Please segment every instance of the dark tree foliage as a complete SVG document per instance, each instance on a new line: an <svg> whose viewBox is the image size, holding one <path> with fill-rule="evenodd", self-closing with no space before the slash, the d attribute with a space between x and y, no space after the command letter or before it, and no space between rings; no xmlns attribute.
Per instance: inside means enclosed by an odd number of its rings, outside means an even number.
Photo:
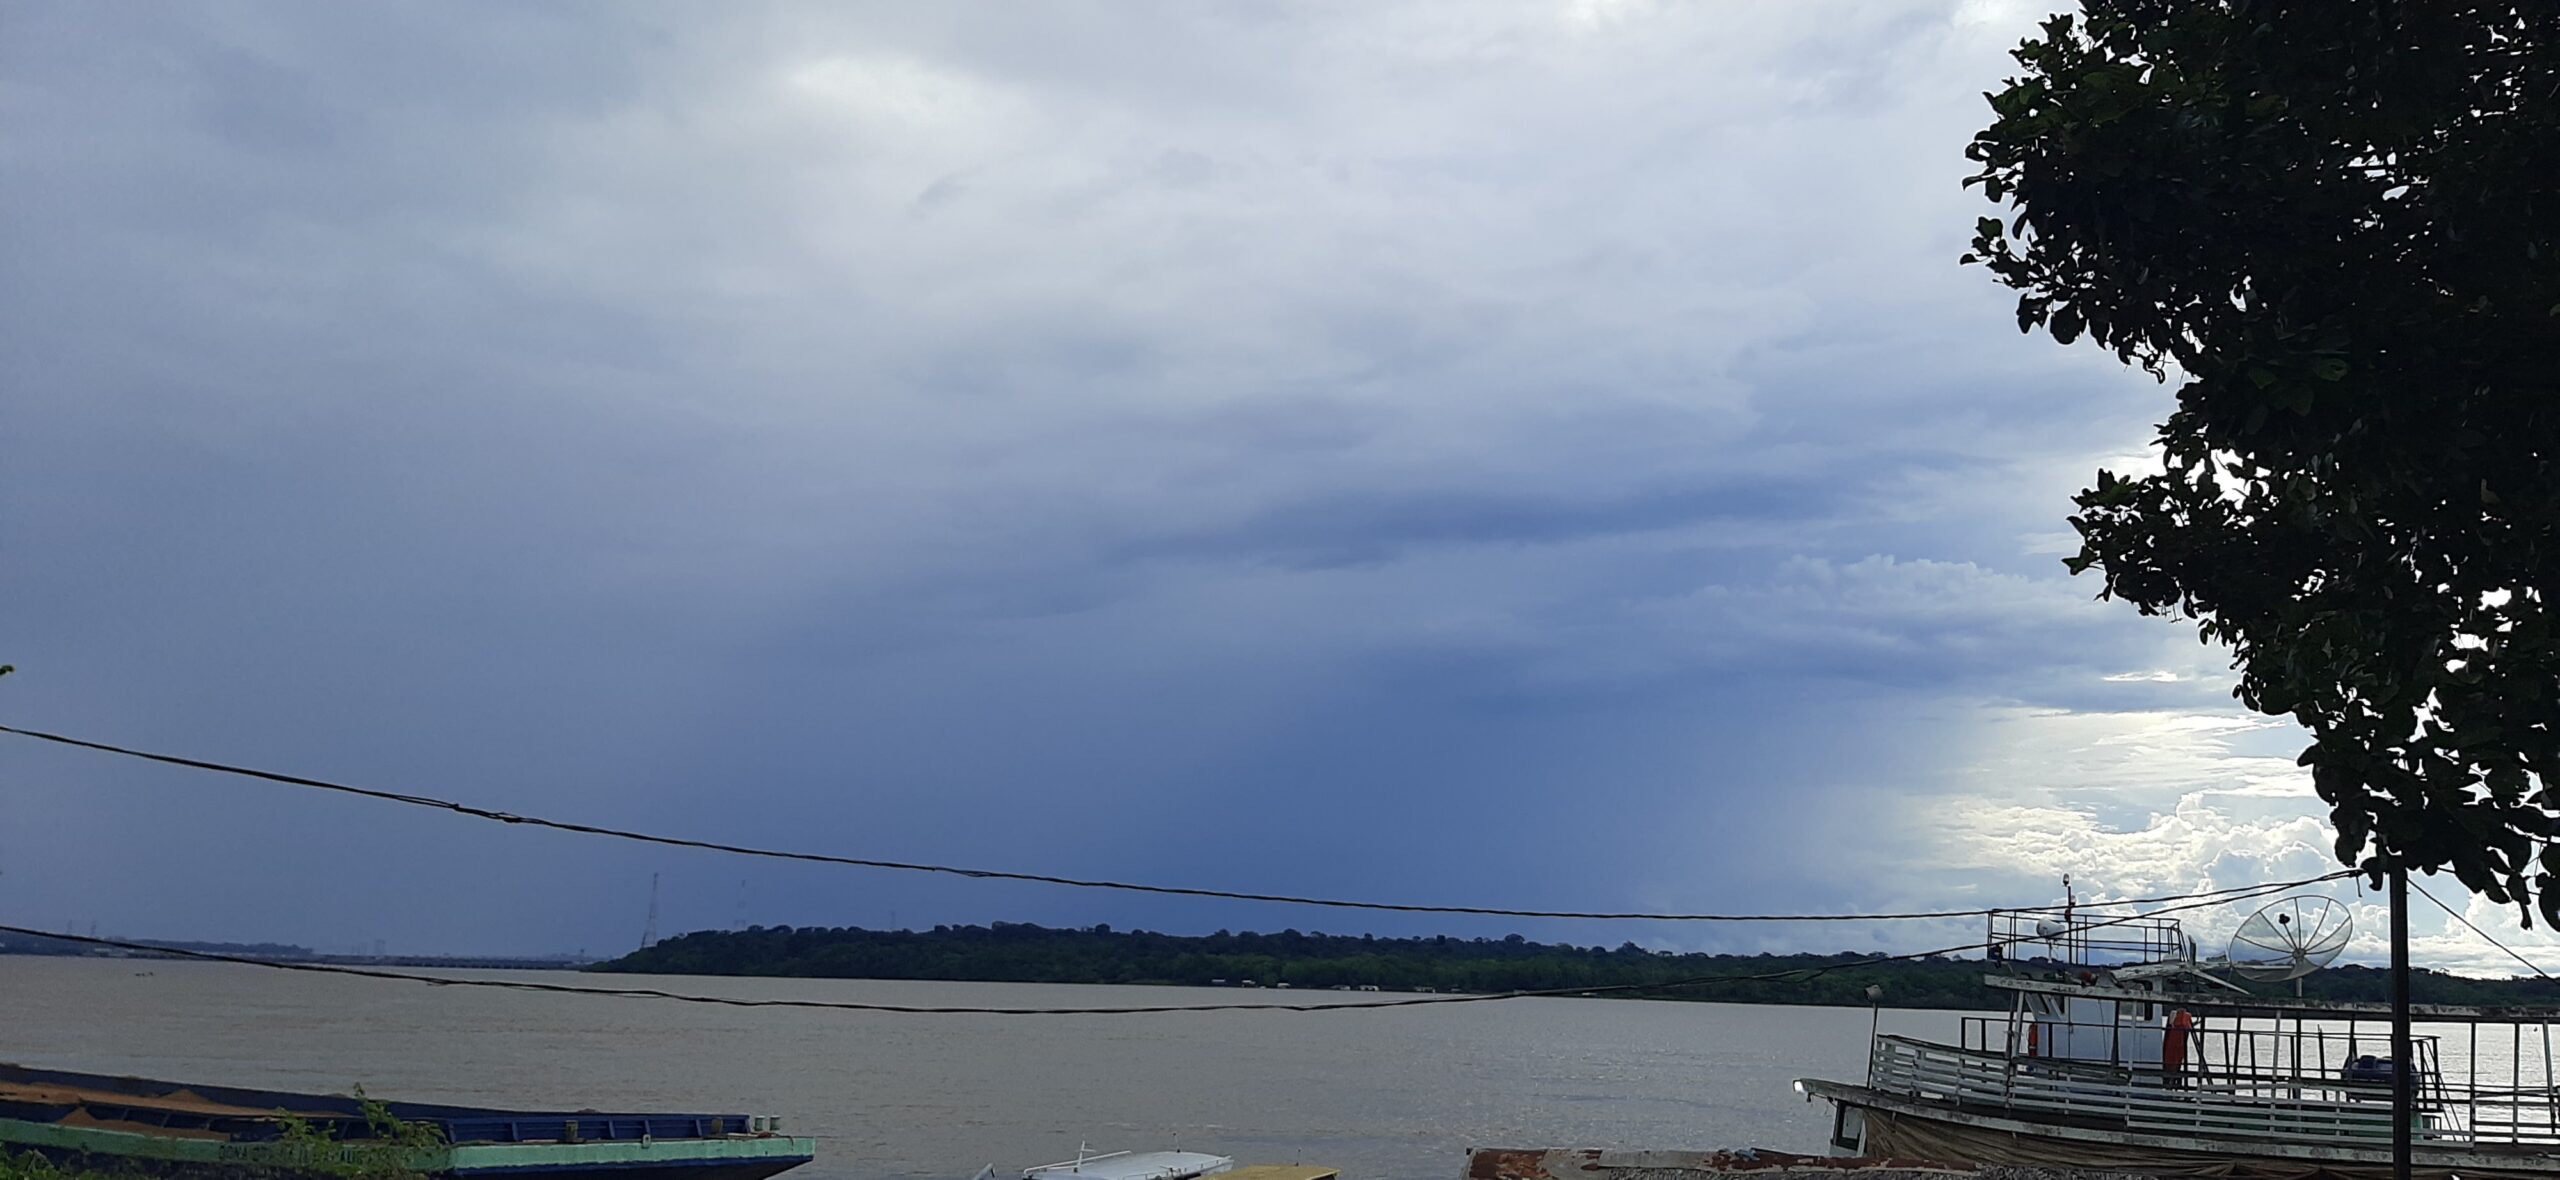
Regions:
<svg viewBox="0 0 2560 1180"><path fill-rule="evenodd" d="M1968 148L1986 196L2014 207L2013 220L1981 219L1970 255L2019 293L2018 322L2068 343L2083 336L2178 386L2176 409L2160 430L2164 475L2102 473L2076 500L2083 549L2069 567L2103 575L2102 596L2198 622L2203 639L2230 644L2246 705L2300 721L2315 739L2301 757L2332 814L2341 861L2455 873L2468 887L2560 924L2560 774L2559 479L2560 393L2560 5L2549 3L2195 0L2087 0L2083 17L2055 16L2014 53L2025 70L1989 99L1997 118Z"/></svg>
<svg viewBox="0 0 2560 1180"><path fill-rule="evenodd" d="M1392 991L1488 992L1639 985L1638 998L1867 1006L1867 986L1881 985L1885 1006L1950 1009L2006 1007L2008 995L1983 985L1986 962L1960 959L1883 960L1873 953L1721 955L1656 953L1626 942L1615 949L1539 943L1515 934L1504 938L1342 936L1294 931L1188 936L1108 928L1058 929L1029 924L997 923L990 926L940 926L928 931L771 927L688 933L593 968L607 972L1066 983L1240 984L1245 980L1303 988L1376 986ZM2541 979L2477 980L2420 971L2414 990L2423 1003L2560 1003L2560 983ZM2379 999L2387 993L2384 972L2343 966L2308 977L2309 995L2346 999ZM1672 981L1817 970L1821 975L1674 988ZM2007 968L2038 975L2053 968L2025 960Z"/></svg>
<svg viewBox="0 0 2560 1180"><path fill-rule="evenodd" d="M1981 961L1877 962L1872 954L1728 955L1664 954L1626 943L1614 949L1538 943L1516 934L1501 939L1441 937L1386 938L1298 932L1221 932L1203 936L997 923L987 926L944 926L925 931L771 927L681 935L595 968L617 972L1033 982L1207 985L1219 981L1305 989L1374 986L1389 991L1491 992L1663 984L1710 975L1746 975L1825 969L1817 979L1792 978L1632 993L1659 998L1865 1006L1865 987L1883 983L1888 1006L1956 1008L1996 1007L2000 997L1982 984Z"/></svg>

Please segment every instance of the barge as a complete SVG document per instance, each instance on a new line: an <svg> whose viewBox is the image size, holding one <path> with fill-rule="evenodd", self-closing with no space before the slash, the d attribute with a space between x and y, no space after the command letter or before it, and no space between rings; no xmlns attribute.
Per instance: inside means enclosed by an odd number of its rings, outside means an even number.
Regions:
<svg viewBox="0 0 2560 1180"><path fill-rule="evenodd" d="M57 1160L183 1178L263 1174L344 1174L359 1165L390 1165L399 1171L455 1180L520 1176L567 1180L762 1180L814 1159L814 1139L785 1136L772 1116L504 1110L178 1083L0 1064L0 1153L32 1151ZM386 1115L407 1132L386 1140Z"/></svg>

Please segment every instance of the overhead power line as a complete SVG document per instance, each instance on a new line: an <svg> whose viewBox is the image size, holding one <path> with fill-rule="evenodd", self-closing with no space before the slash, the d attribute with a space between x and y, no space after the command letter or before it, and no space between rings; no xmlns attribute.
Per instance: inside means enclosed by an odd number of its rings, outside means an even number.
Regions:
<svg viewBox="0 0 2560 1180"><path fill-rule="evenodd" d="M1756 982L1807 982L1840 969L1937 957L1980 948L1986 944L1974 942L1916 952L1855 958L1828 965L1737 975L1711 975L1664 981L1456 995L1428 995L1371 1001L1019 1008L968 1006L940 1007L784 998L753 999L674 992L654 988L590 987L525 980L456 979L352 966L266 959L92 936L60 934L1 924L0 933L104 948L288 971L411 982L429 985L629 999L649 999L730 1007L809 1009L920 1015L988 1015L1011 1016L1115 1015L1253 1011L1288 1012L1336 1012L1494 1002L1526 998L1594 996L1678 990ZM2353 874L2344 872L2292 881L2268 883L2190 895L2187 903L2073 926L2075 934L2187 910L2227 904Z"/></svg>
<svg viewBox="0 0 2560 1180"><path fill-rule="evenodd" d="M2551 974L2473 923L2464 915L2440 900L2413 879L2409 884L2446 914L2497 949L2501 951L2538 976L2546 980L2556 979Z"/></svg>
<svg viewBox="0 0 2560 1180"><path fill-rule="evenodd" d="M1553 919L1684 922L1833 922L1950 919L2056 907L2044 905L1878 913L1760 914L1550 910L1352 900L1091 879L1017 871L976 868L754 847L700 839L661 835L513 813L434 797L376 789L194 758L152 752L2 724L0 731L47 742L172 765L443 811L484 820L643 843L758 858L1128 892L1369 911ZM2186 900L2199 894L2126 899L2092 904L2143 905ZM2254 887L2237 887L2220 893L2240 893Z"/></svg>

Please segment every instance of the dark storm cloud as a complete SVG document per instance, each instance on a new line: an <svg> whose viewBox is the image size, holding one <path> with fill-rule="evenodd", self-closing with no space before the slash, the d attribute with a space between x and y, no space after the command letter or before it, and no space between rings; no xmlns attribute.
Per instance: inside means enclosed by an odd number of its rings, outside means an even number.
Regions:
<svg viewBox="0 0 2560 1180"><path fill-rule="evenodd" d="M0 180L12 192L0 332L12 387L0 457L8 716L32 724L571 817L805 848L1263 889L1538 905L1790 908L2041 894L2062 850L2148 881L2205 866L2147 823L2202 786L2257 783L2255 754L2183 719L2229 708L2188 640L2096 604L2057 565L2064 500L2101 460L2140 448L2162 395L2145 381L2008 332L2004 298L1952 263L1974 211L1957 151L2026 14L1922 3L1709 11L1617 3L1286 10L1066 6L1029 11L635 7L13 7L0 56ZM670 926L765 922L1026 920L1353 929L1336 917L744 865L506 831L8 746L0 910L150 933L604 951L635 938L649 873L665 874ZM2005 806L2053 824L2052 847L1945 862ZM2036 767L2084 753L2107 818L2073 829ZM2117 773L2101 742L2162 735L2173 770Z"/></svg>

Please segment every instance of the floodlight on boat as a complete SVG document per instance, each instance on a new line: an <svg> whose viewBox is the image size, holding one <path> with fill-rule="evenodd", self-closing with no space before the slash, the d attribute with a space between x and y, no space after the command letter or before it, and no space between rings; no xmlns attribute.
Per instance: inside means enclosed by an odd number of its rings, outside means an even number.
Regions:
<svg viewBox="0 0 2560 1180"><path fill-rule="evenodd" d="M2353 915L2349 908L2327 897L2304 895L2278 899L2249 916L2232 935L2226 960L2233 971L2245 977L2261 981L2296 980L2330 964L2344 951L2352 935Z"/></svg>

